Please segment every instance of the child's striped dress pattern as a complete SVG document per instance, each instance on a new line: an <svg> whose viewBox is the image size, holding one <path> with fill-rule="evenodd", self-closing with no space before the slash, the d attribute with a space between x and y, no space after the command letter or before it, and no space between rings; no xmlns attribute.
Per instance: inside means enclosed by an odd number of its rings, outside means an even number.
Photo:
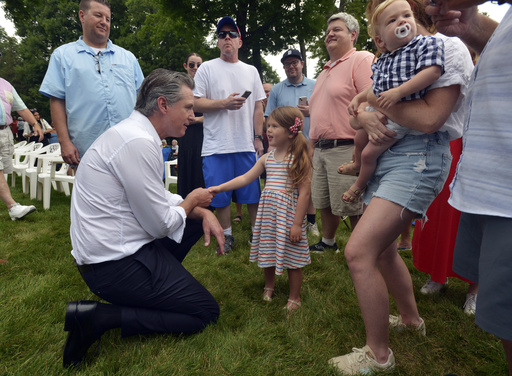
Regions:
<svg viewBox="0 0 512 376"><path fill-rule="evenodd" d="M298 188L293 188L288 178L287 169L290 158L289 154L283 161L276 161L273 151L268 154L265 164L266 174L266 183L260 199L253 237L250 258L251 263L257 261L260 268L275 267L277 276L283 273L283 269L294 269L301 268L311 263L306 231L306 219L304 218L302 224L302 239L296 243L290 242L289 233L294 220L298 195Z"/></svg>

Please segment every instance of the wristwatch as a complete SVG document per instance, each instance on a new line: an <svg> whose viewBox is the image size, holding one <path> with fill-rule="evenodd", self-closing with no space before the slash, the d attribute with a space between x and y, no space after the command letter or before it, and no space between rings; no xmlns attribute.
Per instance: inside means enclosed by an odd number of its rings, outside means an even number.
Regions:
<svg viewBox="0 0 512 376"><path fill-rule="evenodd" d="M264 138L263 140L263 135L255 135L255 137L254 135L255 139L260 139L263 143Z"/></svg>

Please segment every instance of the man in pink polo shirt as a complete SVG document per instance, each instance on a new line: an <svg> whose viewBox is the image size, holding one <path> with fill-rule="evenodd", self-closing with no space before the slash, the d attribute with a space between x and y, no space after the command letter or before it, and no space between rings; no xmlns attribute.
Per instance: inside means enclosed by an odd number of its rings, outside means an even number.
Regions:
<svg viewBox="0 0 512 376"><path fill-rule="evenodd" d="M325 41L330 60L325 64L324 69L317 79L310 101L310 144L313 155L312 199L315 207L321 210L322 240L309 248L312 253L321 253L328 248L338 252L335 235L341 216L349 216L353 228L362 212L362 204L359 200L354 203L344 203L341 198L343 193L356 181L354 176L337 174L337 169L341 164L352 160L355 132L349 123L348 105L353 97L371 85L371 66L375 55L365 51L358 51L354 48L359 32L358 21L351 15L341 12L329 17Z"/></svg>

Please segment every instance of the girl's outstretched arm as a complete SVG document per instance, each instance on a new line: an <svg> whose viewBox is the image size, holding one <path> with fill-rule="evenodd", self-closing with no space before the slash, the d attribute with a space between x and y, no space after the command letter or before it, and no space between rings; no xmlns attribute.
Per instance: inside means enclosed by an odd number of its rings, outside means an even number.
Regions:
<svg viewBox="0 0 512 376"><path fill-rule="evenodd" d="M293 224L290 230L290 234L289 234L291 242L299 242L302 237L302 224L307 212L308 207L311 194L311 179L308 178L307 181L305 181L298 186L298 191L299 195L296 207L296 210Z"/></svg>
<svg viewBox="0 0 512 376"><path fill-rule="evenodd" d="M208 191L214 195L221 192L229 191L237 189L247 185L253 181L257 178L264 172L265 168L265 163L268 153L258 159L258 160L252 168L248 172L220 185L208 188Z"/></svg>

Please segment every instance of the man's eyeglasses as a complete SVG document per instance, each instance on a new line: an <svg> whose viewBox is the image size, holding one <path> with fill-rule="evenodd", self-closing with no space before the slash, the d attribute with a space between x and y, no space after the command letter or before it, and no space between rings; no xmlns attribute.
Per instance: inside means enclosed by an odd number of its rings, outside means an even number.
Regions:
<svg viewBox="0 0 512 376"><path fill-rule="evenodd" d="M201 64L202 63L198 63L190 62L189 64L188 62L188 67L191 69L195 68L196 64L198 69L199 68Z"/></svg>
<svg viewBox="0 0 512 376"><path fill-rule="evenodd" d="M294 67L298 67L300 63L300 60L294 60L296 61L288 62L283 64L285 68L288 68L292 66Z"/></svg>
<svg viewBox="0 0 512 376"><path fill-rule="evenodd" d="M228 36L232 39L238 38L239 36L239 34L235 31L220 31L218 34L218 38L220 39L224 39Z"/></svg>

